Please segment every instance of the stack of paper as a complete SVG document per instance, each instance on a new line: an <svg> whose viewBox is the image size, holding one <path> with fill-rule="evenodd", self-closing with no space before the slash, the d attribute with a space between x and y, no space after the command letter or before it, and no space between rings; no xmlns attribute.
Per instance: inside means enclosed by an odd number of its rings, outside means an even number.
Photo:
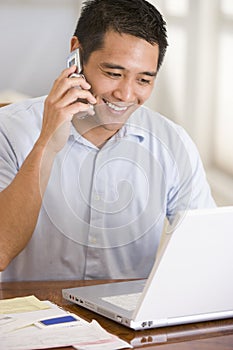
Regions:
<svg viewBox="0 0 233 350"><path fill-rule="evenodd" d="M75 315L74 314L75 322L67 323L63 323L64 317L68 315L72 319L72 315L49 301L41 301L33 296L28 297L10 299L4 300L0 300L0 339L1 349L8 350L22 350L41 349L68 346L72 346L76 349L108 350L128 348L131 348L132 346L107 332L94 320L90 323ZM45 323L40 321L45 319ZM60 319L53 320L55 317Z"/></svg>

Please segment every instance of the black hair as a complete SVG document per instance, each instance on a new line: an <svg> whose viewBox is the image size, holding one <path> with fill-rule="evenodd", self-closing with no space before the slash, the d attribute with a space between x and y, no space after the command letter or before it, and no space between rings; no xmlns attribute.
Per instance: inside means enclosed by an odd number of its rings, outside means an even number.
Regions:
<svg viewBox="0 0 233 350"><path fill-rule="evenodd" d="M106 32L112 30L119 33L129 34L143 39L153 45L158 44L159 48L158 69L159 69L163 61L166 50L168 45L167 38L166 23L158 10L151 4L145 0L88 0L83 3L80 17L74 34L78 39L82 49L82 57L84 62L86 63L91 53L102 48L104 41L104 36Z"/></svg>

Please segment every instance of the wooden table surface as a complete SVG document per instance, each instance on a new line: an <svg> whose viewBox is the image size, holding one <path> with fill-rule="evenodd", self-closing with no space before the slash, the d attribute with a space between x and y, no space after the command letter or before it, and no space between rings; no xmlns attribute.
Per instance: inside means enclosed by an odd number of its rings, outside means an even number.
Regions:
<svg viewBox="0 0 233 350"><path fill-rule="evenodd" d="M207 322L179 326L165 327L152 330L138 331L131 330L104 317L98 315L88 310L82 308L67 301L62 298L61 289L82 286L90 284L104 283L105 281L39 281L37 282L8 282L0 283L0 299L23 296L34 295L41 300L50 300L68 311L72 312L89 321L96 319L100 324L104 328L111 333L132 344L136 348L170 350L228 350L233 349L233 319L229 319ZM63 347L62 350L72 349L72 347Z"/></svg>

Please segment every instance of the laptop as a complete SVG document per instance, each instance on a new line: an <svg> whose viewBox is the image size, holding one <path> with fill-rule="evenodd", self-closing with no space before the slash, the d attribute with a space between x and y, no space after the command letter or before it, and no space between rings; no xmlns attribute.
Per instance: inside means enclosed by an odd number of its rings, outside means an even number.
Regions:
<svg viewBox="0 0 233 350"><path fill-rule="evenodd" d="M196 209L178 213L173 225L168 227L163 235L163 241L148 279L144 280L135 280L94 285L61 290L64 298L74 303L104 316L133 329L138 330L211 320L233 317L233 206L208 209Z"/></svg>

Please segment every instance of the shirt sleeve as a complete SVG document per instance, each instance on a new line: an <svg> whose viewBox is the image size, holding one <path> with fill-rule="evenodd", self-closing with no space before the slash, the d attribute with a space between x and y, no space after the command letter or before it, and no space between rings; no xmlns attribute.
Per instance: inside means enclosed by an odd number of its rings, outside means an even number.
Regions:
<svg viewBox="0 0 233 350"><path fill-rule="evenodd" d="M216 207L216 205L211 193L210 187L207 181L205 171L199 153L195 144L184 130L180 127L179 132L179 136L180 142L176 145L175 158L175 164L173 172L173 183L169 190L167 200L167 217L170 222L172 222L175 216L178 211L184 211L189 209L208 208Z"/></svg>
<svg viewBox="0 0 233 350"><path fill-rule="evenodd" d="M0 127L0 191L1 191L9 185L12 181L16 175L19 169L17 158L9 139L4 131L4 127Z"/></svg>

